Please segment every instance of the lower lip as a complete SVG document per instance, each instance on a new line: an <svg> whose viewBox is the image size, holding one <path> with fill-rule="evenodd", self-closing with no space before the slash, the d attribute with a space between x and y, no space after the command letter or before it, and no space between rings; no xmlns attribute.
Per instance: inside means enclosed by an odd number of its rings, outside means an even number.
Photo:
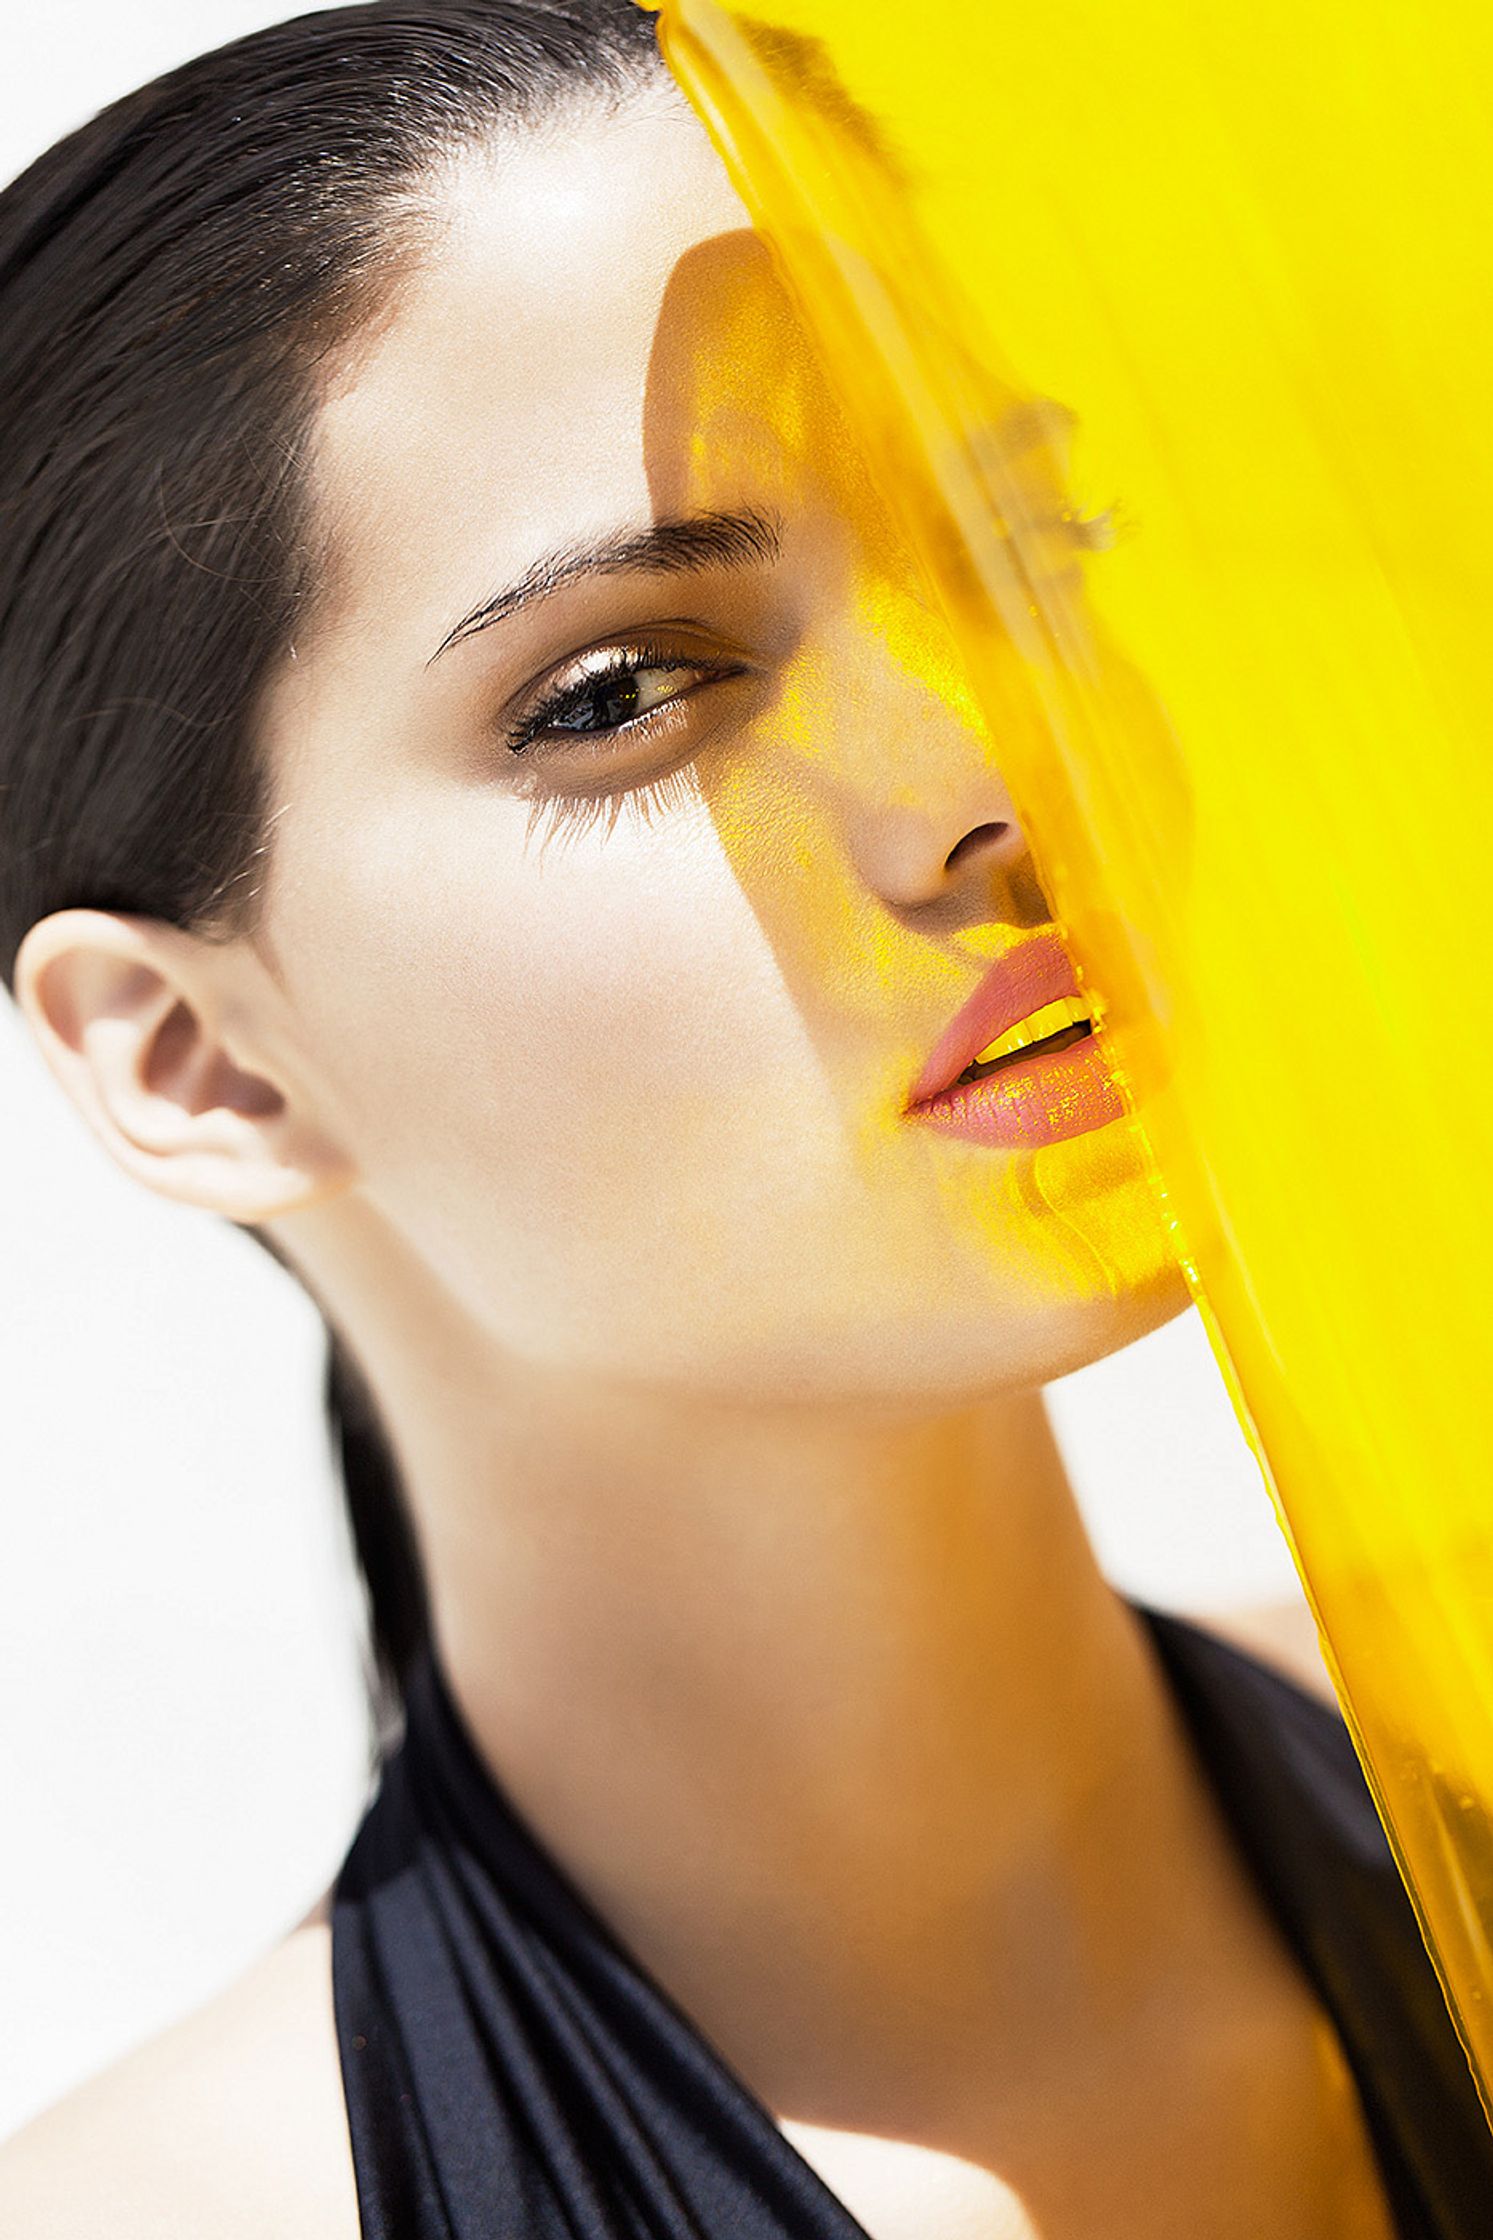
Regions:
<svg viewBox="0 0 1493 2240"><path fill-rule="evenodd" d="M1097 1130L1127 1115L1121 1093L1095 1037L1091 1034L1058 1051L1039 1053L1015 1061L972 1083L956 1086L908 1108L908 1116L964 1140L1010 1148L1034 1147L1054 1143Z"/></svg>

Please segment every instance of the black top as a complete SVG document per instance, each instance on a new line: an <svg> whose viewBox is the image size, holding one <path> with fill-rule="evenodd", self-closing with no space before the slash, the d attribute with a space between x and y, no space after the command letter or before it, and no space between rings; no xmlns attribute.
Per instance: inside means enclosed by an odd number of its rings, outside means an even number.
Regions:
<svg viewBox="0 0 1493 2240"><path fill-rule="evenodd" d="M336 2020L364 2240L866 2240L866 2234L719 2054L602 1921L522 1819L479 1757L435 1661L427 1655L408 1689L406 1727L335 1884L332 1937ZM1246 1864L1335 2027L1351 2068L1401 2240L1486 2240L1493 2231L1493 2138L1339 1711L1198 1626L1134 1602Z"/></svg>

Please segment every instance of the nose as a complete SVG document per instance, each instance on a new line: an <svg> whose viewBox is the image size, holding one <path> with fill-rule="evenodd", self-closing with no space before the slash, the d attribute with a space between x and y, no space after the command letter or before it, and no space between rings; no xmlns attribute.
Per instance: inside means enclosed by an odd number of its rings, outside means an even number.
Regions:
<svg viewBox="0 0 1493 2240"><path fill-rule="evenodd" d="M928 797L883 803L859 816L853 847L862 879L887 907L900 914L929 912L974 922L994 916L1042 917L1047 914L1023 828L999 780L986 765L953 799L930 771Z"/></svg>
<svg viewBox="0 0 1493 2240"><path fill-rule="evenodd" d="M831 796L838 805L843 839L859 880L885 907L931 931L930 915L942 931L996 917L1036 923L1051 915L1035 876L1030 846L999 764L998 743L947 621L900 544L859 573L832 637L851 717L827 728L839 744ZM1013 695L1010 720L1024 720L1026 704Z"/></svg>
<svg viewBox="0 0 1493 2240"><path fill-rule="evenodd" d="M988 919L1010 881L1031 882L1029 846L999 765L997 743L949 624L901 544L856 573L852 594L834 618L828 650L843 696L827 734L838 743L829 795L838 809L843 841L859 880L891 910L922 913L941 904L940 917L964 912Z"/></svg>

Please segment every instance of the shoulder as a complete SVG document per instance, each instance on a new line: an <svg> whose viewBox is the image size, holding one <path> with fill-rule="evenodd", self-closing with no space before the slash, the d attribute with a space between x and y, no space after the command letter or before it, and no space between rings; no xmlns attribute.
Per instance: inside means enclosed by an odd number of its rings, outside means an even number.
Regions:
<svg viewBox="0 0 1493 2240"><path fill-rule="evenodd" d="M324 1902L295 1931L223 1993L36 2118L0 2149L0 2231L15 2240L161 2240L357 2240L359 2225L332 2007L329 1918Z"/></svg>
<svg viewBox="0 0 1493 2240"><path fill-rule="evenodd" d="M1220 1613L1199 1614L1190 1621L1277 1670L1312 1695L1335 1707L1337 1699L1320 1649L1315 1621L1304 1598L1297 1596Z"/></svg>

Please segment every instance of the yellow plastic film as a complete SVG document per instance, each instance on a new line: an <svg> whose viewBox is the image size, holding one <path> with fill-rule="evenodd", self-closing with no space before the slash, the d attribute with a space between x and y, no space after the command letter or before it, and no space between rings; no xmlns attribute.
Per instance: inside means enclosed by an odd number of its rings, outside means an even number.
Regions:
<svg viewBox="0 0 1493 2240"><path fill-rule="evenodd" d="M796 295L833 385L950 614L999 760L1148 1148L1155 1187L1313 1608L1341 1702L1485 2101L1493 2106L1493 1416L1485 1325L1493 1249L1493 1065L1479 1019L1493 808L1485 545L1493 509L1493 15L1429 0L1414 10L1082 0L1055 12L956 0L915 17L880 0L776 0L750 14L709 0L663 0L660 42Z"/></svg>

